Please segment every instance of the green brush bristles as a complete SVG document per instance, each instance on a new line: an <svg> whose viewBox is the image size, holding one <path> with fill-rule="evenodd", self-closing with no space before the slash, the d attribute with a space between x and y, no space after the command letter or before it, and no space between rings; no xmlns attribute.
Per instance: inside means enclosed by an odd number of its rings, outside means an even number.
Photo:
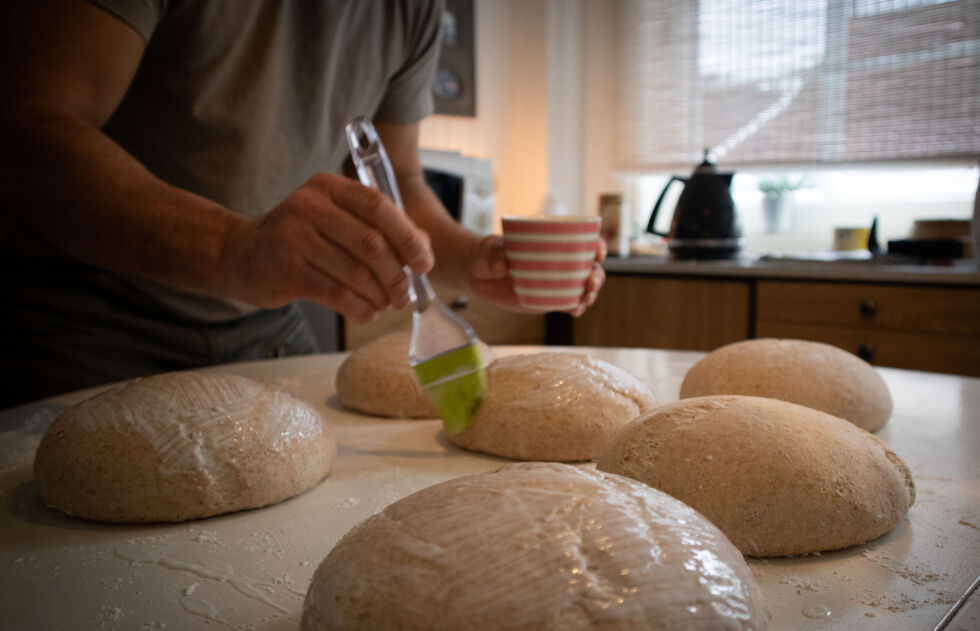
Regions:
<svg viewBox="0 0 980 631"><path fill-rule="evenodd" d="M481 402L486 382L483 360L476 343L453 349L424 361L414 366L418 378L436 407L447 432L456 433L468 427Z"/></svg>

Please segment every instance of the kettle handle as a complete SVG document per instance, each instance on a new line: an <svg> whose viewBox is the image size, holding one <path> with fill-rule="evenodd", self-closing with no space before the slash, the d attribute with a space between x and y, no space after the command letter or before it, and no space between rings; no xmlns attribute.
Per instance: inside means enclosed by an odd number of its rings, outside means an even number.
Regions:
<svg viewBox="0 0 980 631"><path fill-rule="evenodd" d="M675 181L687 183L688 178L679 176L672 176L668 181L655 203L646 229L646 232L660 236L667 237L668 233L662 232L655 230L655 221L661 205L666 195L669 186Z"/></svg>

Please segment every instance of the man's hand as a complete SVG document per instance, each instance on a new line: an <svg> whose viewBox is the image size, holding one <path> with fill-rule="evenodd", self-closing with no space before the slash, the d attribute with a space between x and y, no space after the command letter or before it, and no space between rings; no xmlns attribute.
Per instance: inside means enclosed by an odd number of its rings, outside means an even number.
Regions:
<svg viewBox="0 0 980 631"><path fill-rule="evenodd" d="M427 233L418 228L383 194L342 176L322 173L313 177L265 216L247 221L238 229L231 232L220 267L230 295L261 307L276 307L296 299L312 299L358 322L366 322L388 307L400 308L408 304L409 280L404 271L405 265L418 274L428 272L434 263Z"/></svg>
<svg viewBox="0 0 980 631"><path fill-rule="evenodd" d="M480 240L472 257L469 285L474 293L515 311L532 312L520 305L508 272L502 236L492 235ZM599 291L605 280L605 272L601 265L607 254L606 243L600 239L596 251L596 257L578 306L569 313L576 318L595 302Z"/></svg>

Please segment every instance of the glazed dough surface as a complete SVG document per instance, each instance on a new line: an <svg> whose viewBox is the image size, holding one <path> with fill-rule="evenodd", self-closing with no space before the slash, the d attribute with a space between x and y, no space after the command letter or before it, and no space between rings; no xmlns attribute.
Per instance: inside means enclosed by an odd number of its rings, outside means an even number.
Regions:
<svg viewBox="0 0 980 631"><path fill-rule="evenodd" d="M404 630L577 629L678 630L763 629L765 617L759 590L741 555L714 526L693 510L670 497L633 480L570 465L551 463L521 463L435 485L402 499L354 528L338 543L320 565L307 592L301 629L305 630L398 628Z"/></svg>
<svg viewBox="0 0 980 631"><path fill-rule="evenodd" d="M685 376L680 393L681 398L715 395L733 394L768 397L802 405L845 419L868 431L876 431L886 424L892 413L892 399L886 384L874 367L852 354L828 344L804 340L761 338L733 343L712 351L692 367Z"/></svg>
<svg viewBox="0 0 980 631"><path fill-rule="evenodd" d="M363 413L378 416L408 418L436 418L438 414L426 393L420 384L408 359L411 331L398 331L381 337L354 350L341 366L336 377L336 389L338 397L345 406Z"/></svg>
<svg viewBox="0 0 980 631"><path fill-rule="evenodd" d="M578 353L544 352L503 357L491 363L487 370L487 386L481 406L471 426L462 432L448 436L450 441L467 449L519 460L580 461L596 458L619 429L642 412L652 408L656 402L650 388L637 377L614 364Z"/></svg>
<svg viewBox="0 0 980 631"><path fill-rule="evenodd" d="M904 517L916 497L914 484L907 465L878 438L846 421L804 406L767 398L733 395L683 399L641 416L620 432L597 463L598 469L627 476L665 492L696 509L720 528L745 555L774 556L804 554L843 548L869 541L893 529Z"/></svg>
<svg viewBox="0 0 980 631"><path fill-rule="evenodd" d="M185 371L137 379L93 397L65 411L46 432L35 456L35 471L42 497L52 506L68 513L96 520L129 522L180 521L273 503L304 491L328 474L337 448L327 423L312 406L281 389L240 376L213 371Z"/></svg>

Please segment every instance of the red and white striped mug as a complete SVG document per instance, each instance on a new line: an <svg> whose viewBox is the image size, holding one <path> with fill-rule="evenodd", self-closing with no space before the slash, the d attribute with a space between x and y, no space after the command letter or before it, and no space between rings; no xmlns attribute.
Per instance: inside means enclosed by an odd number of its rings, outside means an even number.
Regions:
<svg viewBox="0 0 980 631"><path fill-rule="evenodd" d="M502 220L505 251L510 275L522 307L541 311L559 311L572 310L579 304L596 255L602 218L595 216L504 216Z"/></svg>

